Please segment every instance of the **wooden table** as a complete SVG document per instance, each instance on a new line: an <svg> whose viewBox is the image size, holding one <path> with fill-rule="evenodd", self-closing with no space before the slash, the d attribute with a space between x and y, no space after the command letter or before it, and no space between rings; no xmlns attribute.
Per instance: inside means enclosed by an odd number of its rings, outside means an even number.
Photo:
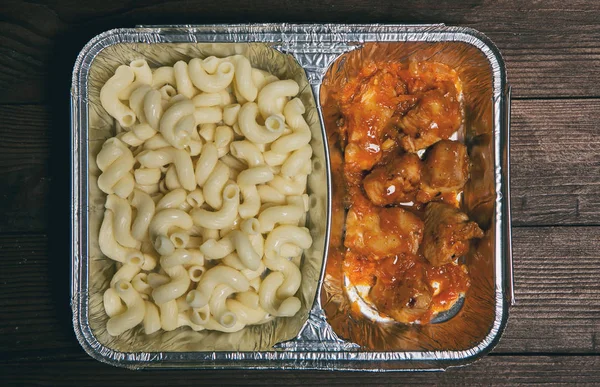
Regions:
<svg viewBox="0 0 600 387"><path fill-rule="evenodd" d="M87 2L74 0L41 1L3 0L0 6L0 209L0 382L12 384L96 385L143 385L252 383L319 384L483 383L600 382L600 65L600 3L592 0L559 1L469 0L452 5L440 0L263 1L260 5L231 1L144 1L100 0ZM259 22L323 22L442 23L474 27L491 37L505 57L513 90L511 146L513 235L517 305L511 309L507 329L495 350L476 364L442 373L384 374L280 371L167 371L133 372L101 364L84 353L74 337L69 300L70 287L69 212L69 92L71 72L77 53L90 38L107 29L139 24Z"/></svg>

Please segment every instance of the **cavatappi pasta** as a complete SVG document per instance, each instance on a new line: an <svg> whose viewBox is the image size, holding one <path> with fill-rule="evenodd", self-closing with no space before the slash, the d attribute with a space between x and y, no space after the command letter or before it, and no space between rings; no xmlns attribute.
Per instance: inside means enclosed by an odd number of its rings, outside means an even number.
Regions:
<svg viewBox="0 0 600 387"><path fill-rule="evenodd" d="M102 107L116 120L118 134L105 142L96 159L101 172L97 185L107 196L104 216L99 235L99 245L103 254L116 262L117 270L103 297L109 335L116 336L141 324L146 334L187 326L194 330L238 331L247 325L261 324L279 316L294 316L301 307L296 295L302 280L297 262L313 240L304 225L309 204L306 190L307 176L311 171L311 132L303 117L305 105L296 97L300 87L294 80L280 80L272 74L253 68L246 57L237 55L225 58L212 57L178 62L172 67L150 68L143 58L119 67L101 90Z"/></svg>

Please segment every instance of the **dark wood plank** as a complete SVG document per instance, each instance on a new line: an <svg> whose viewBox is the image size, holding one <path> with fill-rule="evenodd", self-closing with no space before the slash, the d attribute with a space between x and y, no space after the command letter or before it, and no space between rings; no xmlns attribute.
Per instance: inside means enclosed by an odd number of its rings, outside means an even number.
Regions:
<svg viewBox="0 0 600 387"><path fill-rule="evenodd" d="M0 281L2 288L0 296L0 358L26 357L35 359L65 355L72 355L80 350L74 335L71 321L70 298L70 261L68 240L59 241L60 248L53 250L47 235L0 235Z"/></svg>
<svg viewBox="0 0 600 387"><path fill-rule="evenodd" d="M600 144L597 118L600 111L600 99L580 100L546 100L514 101L512 112L511 143L511 194L514 225L600 224Z"/></svg>
<svg viewBox="0 0 600 387"><path fill-rule="evenodd" d="M489 356L474 364L461 368L454 368L445 372L397 373L334 372L318 371L243 371L239 370L217 371L158 371L134 372L109 366L90 359L79 359L75 361L47 362L29 362L7 363L0 365L0 379L4 379L8 384L34 384L72 386L88 385L93 386L144 386L153 385L160 381L168 381L169 385L303 385L351 385L395 386L404 384L415 385L490 385L529 385L542 382L554 385L562 385L575 382L593 384L600 382L600 356L583 357L549 356Z"/></svg>
<svg viewBox="0 0 600 387"><path fill-rule="evenodd" d="M49 199L50 179L48 167L51 135L51 123L49 110L43 106L21 105L4 106L0 105L0 139L0 199L0 211L3 215L0 221L0 232L28 231L45 229L46 225ZM64 168L64 172L68 177L68 163ZM68 185L64 191L64 195L68 195ZM66 134L69 128L64 128ZM66 142L69 138L64 136Z"/></svg>
<svg viewBox="0 0 600 387"><path fill-rule="evenodd" d="M598 227L562 227L556 228L516 228L513 233L517 305L511 311L507 329L495 353L521 353L532 352L555 353L598 353L600 348L598 333L600 329L600 286L597 280L600 276L600 251L598 241ZM69 263L68 246L64 243L51 245L46 235L0 235L0 281L3 285L0 295L0 352L5 361L16 360L28 361L77 358L82 352L74 337L69 306Z"/></svg>
<svg viewBox="0 0 600 387"><path fill-rule="evenodd" d="M505 332L495 352L527 352L600 353L600 284L597 280L600 275L600 229L596 227L535 227L535 228L513 228L513 247L516 305L510 310L509 319Z"/></svg>
<svg viewBox="0 0 600 387"><path fill-rule="evenodd" d="M596 123L600 108L600 99L578 99L574 100L518 100L513 102L511 137L511 156L513 225L518 226L561 225L600 225L600 142ZM0 212L7 215L0 219L0 232L46 232L49 215L54 222L62 220L62 227L68 227L69 197L69 155L68 104L66 100L59 112L49 106L23 105L0 105L0 113L4 119L0 121L0 136L4 139L0 144Z"/></svg>
<svg viewBox="0 0 600 387"><path fill-rule="evenodd" d="M515 97L545 97L600 96L600 26L597 22L600 6L598 2L580 0L569 2L568 6L558 0L540 2L531 0L526 2L485 0L471 0L460 2L429 0L414 0L398 3L392 0L380 0L375 7L363 0L345 0L342 5L332 0L295 2L274 0L252 3L225 0L218 2L169 1L165 2L126 2L111 0L81 4L72 0L32 2L21 0L4 1L0 15L0 103L31 103L67 97L72 67L77 54L84 44L95 35L110 28L131 27L137 24L234 23L264 22L413 23L443 23L473 27L488 35L500 48L506 59Z"/></svg>

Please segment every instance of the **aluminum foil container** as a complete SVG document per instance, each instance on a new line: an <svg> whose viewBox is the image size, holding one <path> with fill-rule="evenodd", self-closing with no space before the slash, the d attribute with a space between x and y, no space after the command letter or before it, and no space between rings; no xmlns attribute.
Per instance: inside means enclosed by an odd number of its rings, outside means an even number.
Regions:
<svg viewBox="0 0 600 387"><path fill-rule="evenodd" d="M488 352L498 341L508 317L508 307L513 301L508 158L510 93L503 60L495 46L483 35L472 29L439 25L314 25L261 24L251 25L166 26L111 30L95 37L82 50L74 67L72 86L72 304L74 329L81 345L92 357L110 364L134 369L157 367L209 368L366 370L375 371L412 370L442 370L450 366L467 364ZM119 65L141 57L146 58L151 66L172 65L177 61L212 55L223 56L241 53L248 56L254 67L265 69L280 77L295 79L301 86L300 96L307 108L306 118L313 133L313 172L309 179L310 210L307 224L314 239L313 247L306 252L301 264L303 279L300 294L302 308L296 317L272 320L269 324L248 327L237 333L195 332L185 328L146 336L139 328L115 338L111 337L105 330L107 318L102 307L102 295L115 271L114 263L100 253L97 236L104 209L105 195L95 186L99 171L94 162L104 140L114 134L113 121L99 104L99 90ZM327 89L342 81L365 59L405 59L410 56L444 62L456 68L465 86L465 139L474 164L471 179L463 194L466 211L486 229L486 236L469 259L472 285L458 313L447 321L428 325L402 325L382 326L348 319L341 289L335 276L326 275L328 243L340 233L339 211L332 211L332 178L326 127L330 118Z"/></svg>

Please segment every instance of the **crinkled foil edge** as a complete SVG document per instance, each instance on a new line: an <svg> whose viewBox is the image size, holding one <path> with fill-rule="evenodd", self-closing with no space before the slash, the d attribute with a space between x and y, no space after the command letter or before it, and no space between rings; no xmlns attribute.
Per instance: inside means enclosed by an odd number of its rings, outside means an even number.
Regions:
<svg viewBox="0 0 600 387"><path fill-rule="evenodd" d="M95 37L83 48L74 66L71 94L72 132L71 186L72 196L72 253L71 300L75 333L82 346L93 358L112 365L135 369L154 367L230 369L305 369L383 371L416 370L443 370L448 367L467 364L479 358L492 349L499 339L508 318L508 305L513 303L511 233L510 226L508 145L509 141L509 116L510 98L504 62L498 50L490 40L482 34L470 28L434 25L335 25L252 24L248 25L218 25L142 26L137 28L110 30ZM354 345L338 339L327 322L318 300L325 267L324 263L315 302L309 318L297 339L282 344L277 350L253 352L142 352L128 353L118 352L104 346L96 340L87 321L88 303L88 263L83 254L87 251L87 172L87 78L90 64L98 53L106 47L121 43L134 43L263 42L273 44L274 48L293 55L305 70L317 99L322 78L331 62L341 54L370 41L461 42L473 45L485 55L491 66L493 79L494 139L496 200L495 205L495 318L488 335L477 345L470 349L458 351L424 351L390 352L361 351Z"/></svg>

